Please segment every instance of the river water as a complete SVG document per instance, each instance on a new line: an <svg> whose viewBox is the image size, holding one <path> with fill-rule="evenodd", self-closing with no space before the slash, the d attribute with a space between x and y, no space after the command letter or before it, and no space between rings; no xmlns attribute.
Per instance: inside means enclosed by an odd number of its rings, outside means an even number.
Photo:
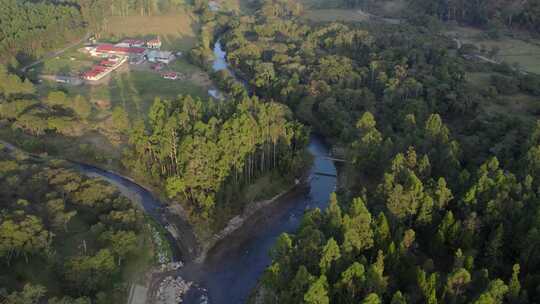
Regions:
<svg viewBox="0 0 540 304"><path fill-rule="evenodd" d="M185 280L194 282L194 287L183 303L192 304L208 303L215 304L235 304L244 303L256 285L260 277L271 261L269 251L281 233L294 233L299 226L303 215L307 209L316 208L325 209L328 203L329 195L336 189L336 168L331 160L326 159L329 155L328 149L318 137L312 136L309 145L309 151L314 159L306 186L282 198L273 206L261 211L251 219L240 229L215 246L208 254L206 261L202 264L198 264L188 261L187 265L178 271L178 275L182 276ZM160 210L162 205L149 191L129 180L113 173L101 170L92 166L80 165L81 170L89 175L101 177L119 188L122 193L134 201L139 202L146 212L164 226L166 222L161 216ZM213 69L228 69L226 55L218 41L214 49L217 58Z"/></svg>
<svg viewBox="0 0 540 304"><path fill-rule="evenodd" d="M271 260L268 253L281 233L294 233L300 225L303 214L310 208L326 208L329 196L336 188L336 177L326 175L336 175L336 169L332 161L325 159L328 154L327 147L316 137L312 137L309 146L309 151L314 157L314 162L310 170L308 186L306 191L298 191L282 199L278 204L277 208L272 208L270 215L267 209L259 216L242 228L240 233L234 234L216 246L214 250L210 252L204 265L190 273L182 274L186 279L197 282L199 286L204 288L211 304L231 304L244 303L255 286L263 272L270 264ZM201 303L200 298L195 297L190 299L186 299L188 304ZM316 173L328 174L323 176ZM185 270L190 271L189 266Z"/></svg>
<svg viewBox="0 0 540 304"><path fill-rule="evenodd" d="M195 292L185 299L185 303L192 304L204 303L207 298L211 304L235 304L244 303L253 290L264 271L270 263L269 251L275 243L279 235L283 233L292 233L296 231L306 210L312 208L326 208L330 194L336 189L336 168L333 162L325 158L329 156L329 150L318 137L312 137L309 144L309 151L315 159L310 170L307 188L302 191L298 191L282 199L274 206L262 211L237 232L233 234L220 243L209 253L204 265L187 265L180 273L185 279L196 282L199 288L194 290ZM214 46L214 52L215 60L213 64L214 71L226 70L238 79L230 68L226 59L226 54L218 38Z"/></svg>
<svg viewBox="0 0 540 304"><path fill-rule="evenodd" d="M314 159L309 175L307 187L282 198L275 206L267 207L271 210L263 210L236 233L232 234L210 251L204 264L197 264L191 261L177 273L186 280L194 282L195 286L183 303L196 304L205 303L207 298L211 304L231 304L244 303L260 277L271 261L268 253L281 233L294 233L299 226L303 215L307 209L316 208L324 209L327 205L329 196L336 188L336 168L333 162L325 158L329 155L329 151L319 138L314 136L309 142L309 151ZM128 179L110 172L86 165L78 165L81 171L90 176L102 178L116 186L122 194L140 204L146 213L165 226L165 222L161 217L160 209L162 205L149 191Z"/></svg>
<svg viewBox="0 0 540 304"><path fill-rule="evenodd" d="M217 72L217 71L224 70L228 70L229 72L233 72L228 68L228 64L226 60L226 53L221 44L220 40L217 40L214 45L213 51L215 59L214 60L212 65L212 69Z"/></svg>

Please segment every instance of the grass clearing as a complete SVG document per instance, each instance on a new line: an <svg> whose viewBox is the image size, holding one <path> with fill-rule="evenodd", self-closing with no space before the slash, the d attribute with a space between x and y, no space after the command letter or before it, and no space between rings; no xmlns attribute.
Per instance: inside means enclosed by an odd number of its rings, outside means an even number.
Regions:
<svg viewBox="0 0 540 304"><path fill-rule="evenodd" d="M510 95L497 95L496 97L485 100L481 105L487 115L500 115L511 116L522 119L529 120L535 120L540 112L540 98L530 95L522 93ZM472 85L479 88L485 88L492 86L491 79L492 76L499 73L494 72L476 72L472 73L467 73L466 76L467 81Z"/></svg>
<svg viewBox="0 0 540 304"><path fill-rule="evenodd" d="M497 47L500 51L498 52L497 59L512 65L517 64L521 68L529 72L540 74L540 39L521 39L515 38L507 34L502 35L501 39L491 39L487 37L486 32L480 29L470 27L454 26L446 31L446 34L453 37L458 37L464 43L476 45L481 50L483 49L489 51Z"/></svg>
<svg viewBox="0 0 540 304"><path fill-rule="evenodd" d="M120 40L127 37L136 38L141 37L150 37L158 35L162 41L164 50L176 50L187 51L196 45L197 35L200 26L195 15L187 10L185 10L174 14L157 16L115 16L110 18L104 32L104 37L115 40Z"/></svg>
<svg viewBox="0 0 540 304"><path fill-rule="evenodd" d="M112 72L110 81L105 84L96 85L68 86L61 85L51 82L46 82L47 89L56 89L61 88L67 91L69 95L73 96L79 94L84 96L92 101L102 100L109 101L112 106L121 106L127 110L131 118L146 118L146 114L156 96L165 99L174 99L179 95L190 95L204 99L208 99L208 90L212 85L207 75L197 67L188 63L184 58L180 58L170 64L167 70L173 70L182 73L187 78L180 80L173 80L163 79L160 74L152 71L131 69L124 72Z"/></svg>
<svg viewBox="0 0 540 304"><path fill-rule="evenodd" d="M39 67L39 72L42 74L46 74L73 75L77 75L81 72L90 68L91 66L100 61L100 58L94 58L82 53L77 50L82 47L82 44L78 46L67 51L59 56L52 57L44 61Z"/></svg>
<svg viewBox="0 0 540 304"><path fill-rule="evenodd" d="M222 10L227 11L233 11L246 13L253 12L253 8L250 4L251 0L223 0L221 1L216 1L216 2L220 3L221 7Z"/></svg>
<svg viewBox="0 0 540 304"><path fill-rule="evenodd" d="M493 74L494 73L484 72L476 72L472 73L467 73L465 76L467 81L474 85L476 87L480 87L484 88L490 86L491 84L491 78Z"/></svg>
<svg viewBox="0 0 540 304"><path fill-rule="evenodd" d="M540 111L540 98L524 94L514 94L516 95L501 96L487 103L482 105L487 115L501 115L510 116L529 121L533 121L536 120Z"/></svg>
<svg viewBox="0 0 540 304"><path fill-rule="evenodd" d="M309 20L321 22L343 21L348 22L364 22L370 19L369 15L360 10L352 9L351 10L345 9L306 9L304 13L303 17Z"/></svg>
<svg viewBox="0 0 540 304"><path fill-rule="evenodd" d="M145 118L148 111L155 97L159 97L165 99L175 99L179 94L197 96L203 98L207 98L207 88L198 84L193 82L189 79L178 81L163 79L159 74L143 71L131 71L130 73L120 74L113 78L109 86L111 101L113 105L122 105L132 117Z"/></svg>

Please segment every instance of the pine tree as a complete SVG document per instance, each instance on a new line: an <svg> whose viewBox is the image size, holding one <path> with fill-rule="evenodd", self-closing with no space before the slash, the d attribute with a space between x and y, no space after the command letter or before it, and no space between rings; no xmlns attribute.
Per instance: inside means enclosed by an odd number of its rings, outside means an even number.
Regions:
<svg viewBox="0 0 540 304"><path fill-rule="evenodd" d="M304 294L304 301L308 304L329 304L330 300L328 296L328 284L326 276L322 275L309 287L308 291Z"/></svg>
<svg viewBox="0 0 540 304"><path fill-rule="evenodd" d="M324 247L322 252L322 256L319 264L321 271L322 274L326 274L330 269L332 265L335 261L339 260L341 256L339 247L335 240L332 238L330 238Z"/></svg>
<svg viewBox="0 0 540 304"><path fill-rule="evenodd" d="M365 297L362 301L361 304L381 304L381 301L379 297L376 293L371 293Z"/></svg>
<svg viewBox="0 0 540 304"><path fill-rule="evenodd" d="M509 289L509 293L508 297L512 303L517 303L519 300L520 293L521 289L521 285L519 280L520 266L519 264L514 264L512 270L513 268L512 276L508 285Z"/></svg>
<svg viewBox="0 0 540 304"><path fill-rule="evenodd" d="M390 304L407 304L407 302L405 298L401 292L402 291L397 291L393 296Z"/></svg>

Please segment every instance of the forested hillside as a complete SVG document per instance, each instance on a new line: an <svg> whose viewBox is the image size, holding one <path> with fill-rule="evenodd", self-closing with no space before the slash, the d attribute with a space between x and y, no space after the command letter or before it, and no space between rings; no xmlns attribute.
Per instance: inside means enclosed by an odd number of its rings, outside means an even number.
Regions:
<svg viewBox="0 0 540 304"><path fill-rule="evenodd" d="M14 58L25 61L29 57L36 58L49 51L63 46L68 41L75 39L83 34L85 25L79 10L75 7L64 3L53 3L46 1L34 1L0 0L0 52L1 54L0 63L12 63Z"/></svg>
<svg viewBox="0 0 540 304"><path fill-rule="evenodd" d="M521 26L538 31L540 28L539 18L540 14L540 1L536 0L519 1L511 0L494 0L472 1L453 0L449 1L415 0L409 0L411 7L414 11L435 16L442 20L449 21L453 20L479 26L487 26L491 27L499 25L514 26Z"/></svg>
<svg viewBox="0 0 540 304"><path fill-rule="evenodd" d="M119 303L124 301L127 286L122 282L136 273L136 269L143 269L152 262L152 249L142 212L113 187L98 179L91 179L81 175L65 162L52 160L47 161L12 152L0 144L0 263L2 270L0 274L0 298L7 303L36 303L47 298L49 303Z"/></svg>
<svg viewBox="0 0 540 304"><path fill-rule="evenodd" d="M264 3L253 17L231 17L226 21L219 18L206 24L225 32L221 41L228 51L227 57L237 76L246 81L251 91L262 99L275 100L289 105L297 116L331 141L346 147L348 163L341 170L341 188L326 211L314 210L307 213L298 232L293 235L282 235L271 253L273 262L262 278L262 289L255 297L268 303L537 303L540 299L537 290L540 266L536 260L537 226L539 127L526 118L488 112L488 106L517 92L536 96L533 83L537 83L539 77L520 73L507 66L468 62L452 41L430 28L406 25L336 23L324 24L307 23L300 18L301 12L294 1L269 1ZM476 86L469 81L468 74L479 70L494 73L488 85ZM234 95L235 86L228 83L232 76L225 72L217 76ZM195 55L204 54L205 45L203 40Z"/></svg>
<svg viewBox="0 0 540 304"><path fill-rule="evenodd" d="M432 115L425 121L413 122L414 116L410 116L405 123L410 126L405 130L389 134L379 132L373 116L367 111L357 123L357 139L352 146L354 168L363 178L376 183L361 183L350 181L361 191L332 197L327 211L313 210L306 215L298 232L294 235L282 235L272 252L273 262L264 275L262 282L269 291L265 303L352 303L359 300L366 303L538 303L540 296L537 291L539 267L537 258L538 226L538 136L540 124L533 130L526 145L529 149L521 161L525 169L512 172L501 166L496 157L488 159L481 166L465 168L455 153L459 148L438 115Z"/></svg>
<svg viewBox="0 0 540 304"><path fill-rule="evenodd" d="M182 205L189 211L193 219L204 219L213 224L221 222L216 217L226 217L243 208L242 190L256 181L259 177L270 174L275 182L285 179L288 183L301 175L305 160L304 150L307 143L308 135L307 130L301 125L294 121L289 109L281 104L260 102L257 98L246 98L237 102L231 99L217 107L186 96L173 101L156 99L149 113L149 122L146 126L142 120L135 123L130 134L130 141L132 148L128 150L124 160L125 165L138 176L158 186L165 185L168 196L182 201Z"/></svg>

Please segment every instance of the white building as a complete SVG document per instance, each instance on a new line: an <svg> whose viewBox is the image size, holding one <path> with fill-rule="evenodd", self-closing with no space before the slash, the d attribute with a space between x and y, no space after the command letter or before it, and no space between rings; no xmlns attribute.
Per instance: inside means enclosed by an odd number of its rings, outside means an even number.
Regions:
<svg viewBox="0 0 540 304"><path fill-rule="evenodd" d="M161 40L160 40L158 36L158 38L150 40L146 42L146 47L148 48L157 49L161 48L162 44Z"/></svg>
<svg viewBox="0 0 540 304"><path fill-rule="evenodd" d="M168 64L175 59L175 57L173 53L168 51L162 51L152 50L148 52L147 57L149 62L156 63L161 63Z"/></svg>

